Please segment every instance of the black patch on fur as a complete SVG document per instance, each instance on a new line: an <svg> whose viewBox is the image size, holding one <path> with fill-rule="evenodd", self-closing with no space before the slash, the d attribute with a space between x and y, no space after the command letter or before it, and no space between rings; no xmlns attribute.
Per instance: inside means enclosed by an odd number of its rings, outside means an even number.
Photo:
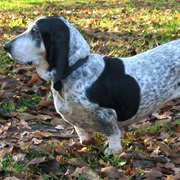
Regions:
<svg viewBox="0 0 180 180"><path fill-rule="evenodd" d="M46 60L48 61L50 68L51 69L55 68L56 70L56 74L54 82L54 87L57 91L61 90L62 86L61 80L63 80L66 76L69 66L68 60L69 48L69 44L70 34L68 26L60 18L55 16L56 17L50 17L39 19L36 23L37 27L38 27L46 49Z"/></svg>
<svg viewBox="0 0 180 180"><path fill-rule="evenodd" d="M41 43L41 38L39 30L37 26L35 25L34 25L29 33L31 34L32 38L36 44L37 47L40 47Z"/></svg>
<svg viewBox="0 0 180 180"><path fill-rule="evenodd" d="M123 64L122 60L118 59L119 58L104 57L105 67L102 73L97 80L93 83L91 87L87 89L86 94L90 102L96 103L101 107L109 108L113 108L116 112L118 117L118 121L124 121L131 118L132 117L137 113L139 107L140 101L140 88L138 84L134 78L132 76L125 74L124 64Z"/></svg>

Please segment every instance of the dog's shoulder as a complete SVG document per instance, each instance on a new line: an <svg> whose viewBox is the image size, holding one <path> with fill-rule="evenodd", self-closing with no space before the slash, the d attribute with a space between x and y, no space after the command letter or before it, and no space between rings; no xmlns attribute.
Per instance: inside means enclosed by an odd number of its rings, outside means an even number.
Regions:
<svg viewBox="0 0 180 180"><path fill-rule="evenodd" d="M136 81L132 76L126 74L125 71L124 64L122 60L118 58L106 57L103 58L103 59L105 66L101 74L93 84L87 89L86 93L87 97L91 103L92 102L97 103L99 106L104 107L115 109L119 120L126 120L132 117L137 111L139 107L140 99L140 89L137 82Z"/></svg>

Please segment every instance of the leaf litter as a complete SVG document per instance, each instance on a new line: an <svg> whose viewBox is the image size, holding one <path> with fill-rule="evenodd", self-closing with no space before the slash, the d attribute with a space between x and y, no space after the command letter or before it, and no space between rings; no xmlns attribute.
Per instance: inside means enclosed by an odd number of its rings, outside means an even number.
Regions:
<svg viewBox="0 0 180 180"><path fill-rule="evenodd" d="M80 144L74 129L68 124L56 113L51 96L50 91L49 84L38 77L35 68L27 66L11 63L6 65L6 70L5 74L3 69L0 70L0 146L0 179L12 180L27 179L67 179L125 179L157 179L176 180L180 179L180 99L170 102L159 111L154 113L152 117L134 125L129 127L123 134L123 153L107 157L103 154L107 141L102 134L96 134L92 145L85 146ZM47 2L42 3L42 7L38 6L31 6L31 16L28 11L16 12L14 17L8 12L2 11L0 18L3 25L0 31L0 36L4 38L3 41L7 41L7 33L9 38L13 37L23 31L27 22L31 21L38 16L47 15L47 11L63 15L77 26L80 31L86 35L86 39L91 45L93 52L100 53L106 55L121 56L133 55L162 43L162 36L156 32L147 31L160 21L151 7L151 2L142 2L144 1L131 2L140 10L135 12L132 18L128 5L128 1L126 5L122 3L101 1L101 6L95 6L88 2L84 3L76 3L76 5L70 6L65 5L60 8L47 0ZM22 19L20 26L15 27L12 33L12 27L9 22L17 18ZM150 8L148 10L149 17L147 17L144 9L138 7L146 7ZM140 13L144 13L144 18L137 21ZM162 6L159 11L160 14L166 13ZM173 38L179 36L178 32L173 34ZM175 14L171 19L175 19L177 15ZM139 41L135 46L134 41ZM79 16L83 13L83 19ZM117 8L117 12L112 10ZM168 11L167 13L171 13L174 11ZM120 51L119 46L123 49Z"/></svg>

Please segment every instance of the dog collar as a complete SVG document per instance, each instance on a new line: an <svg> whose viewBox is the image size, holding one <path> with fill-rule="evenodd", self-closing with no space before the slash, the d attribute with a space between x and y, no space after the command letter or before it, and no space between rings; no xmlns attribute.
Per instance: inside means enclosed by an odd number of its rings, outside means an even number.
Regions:
<svg viewBox="0 0 180 180"><path fill-rule="evenodd" d="M86 58L79 59L76 63L71 66L70 65L64 77L62 78L64 79L68 76L74 71L78 69L80 67L88 60L89 56L84 57ZM62 97L62 91L61 93L62 87L62 80L55 82L53 86L55 90L59 92L60 96Z"/></svg>
<svg viewBox="0 0 180 180"><path fill-rule="evenodd" d="M87 62L87 61L89 57L89 56L84 57L86 58L79 59L76 63L71 66L70 65L65 76L65 78L71 74L72 72L76 70L80 67L86 62Z"/></svg>

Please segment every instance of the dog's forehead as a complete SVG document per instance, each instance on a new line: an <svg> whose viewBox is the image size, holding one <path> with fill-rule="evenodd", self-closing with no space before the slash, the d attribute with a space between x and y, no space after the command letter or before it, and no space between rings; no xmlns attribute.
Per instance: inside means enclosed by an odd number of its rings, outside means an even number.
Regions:
<svg viewBox="0 0 180 180"><path fill-rule="evenodd" d="M37 28L37 26L36 22L30 22L28 25L27 30L30 30L34 28Z"/></svg>
<svg viewBox="0 0 180 180"><path fill-rule="evenodd" d="M34 21L29 23L28 25L28 29L33 29L31 28L37 27L38 22L42 20L43 19L45 19L45 17L41 17L39 18Z"/></svg>

